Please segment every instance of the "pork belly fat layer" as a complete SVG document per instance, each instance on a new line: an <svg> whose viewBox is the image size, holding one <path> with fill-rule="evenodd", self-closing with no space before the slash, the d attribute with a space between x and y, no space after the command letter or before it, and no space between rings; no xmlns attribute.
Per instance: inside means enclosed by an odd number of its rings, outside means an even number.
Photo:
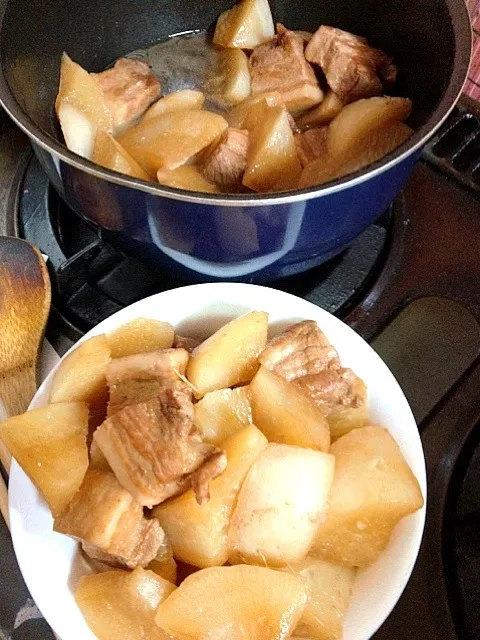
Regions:
<svg viewBox="0 0 480 640"><path fill-rule="evenodd" d="M317 373L327 367L340 368L340 362L336 351L314 321L304 321L294 325L281 334L270 341L259 358L261 364L288 380L292 380L303 376Z"/></svg>
<svg viewBox="0 0 480 640"><path fill-rule="evenodd" d="M380 95L395 82L397 69L392 60L383 52L368 45L366 39L330 26L321 26L315 33L306 48L305 53L307 60L320 66L326 77L329 86L344 103L356 100Z"/></svg>
<svg viewBox="0 0 480 640"><path fill-rule="evenodd" d="M126 406L146 401L156 396L163 386L173 384L179 380L179 374L184 376L189 357L188 351L183 348L172 348L113 359L107 369L106 377L110 393L110 398L108 408L108 417Z"/></svg>
<svg viewBox="0 0 480 640"><path fill-rule="evenodd" d="M189 487L191 483L190 473L197 471L219 449L203 442L199 433L193 423L193 408L192 393L186 384L179 383L174 386L162 387L156 397L146 402L127 406L106 420L96 432L94 437L120 482L140 504L151 507ZM205 489L199 492L200 499L205 496Z"/></svg>
<svg viewBox="0 0 480 640"><path fill-rule="evenodd" d="M249 136L248 131L232 128L228 128L224 135L205 160L203 168L203 174L206 179L215 184L225 189L230 189L237 190L241 185L243 176L247 162L248 142Z"/></svg>
<svg viewBox="0 0 480 640"><path fill-rule="evenodd" d="M114 132L116 134L120 133L129 126L134 123L161 94L161 88L159 82L146 63L136 59L120 58L112 68L97 74L93 74L97 79L103 92L106 104L111 114Z"/></svg>
<svg viewBox="0 0 480 640"><path fill-rule="evenodd" d="M274 91L278 91L289 111L295 114L312 107L323 99L323 92L320 88L312 66L305 60L304 49L304 40L301 35L278 24L277 29L278 35L272 40L256 48L253 52L249 60L251 79L252 94L259 94Z"/></svg>
<svg viewBox="0 0 480 640"><path fill-rule="evenodd" d="M54 530L81 540L85 550L91 557L99 559L112 565L129 567L145 566L154 559L160 546L164 541L165 535L163 530L155 519L149 520L144 517L143 509L119 483L112 472L89 470L79 490L67 508L54 522Z"/></svg>

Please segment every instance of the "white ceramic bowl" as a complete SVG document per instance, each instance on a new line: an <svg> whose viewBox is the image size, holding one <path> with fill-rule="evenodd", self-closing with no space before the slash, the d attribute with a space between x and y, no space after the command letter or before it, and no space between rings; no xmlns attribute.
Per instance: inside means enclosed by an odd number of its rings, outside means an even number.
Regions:
<svg viewBox="0 0 480 640"><path fill-rule="evenodd" d="M271 335L278 333L291 323L306 319L315 320L338 351L344 366L352 368L368 384L370 421L387 427L399 445L426 496L426 479L424 457L417 427L408 403L393 375L372 348L350 328L327 312L304 300L273 289L243 284L220 283L190 286L165 292L138 302L110 317L84 336L80 342L100 333L107 332L126 322L139 317L153 318L168 321L182 334L194 333L207 336L230 319L253 309L268 311L270 315ZM74 600L73 591L78 576L85 570L76 544L72 539L52 531L52 517L44 500L17 464L12 462L9 490L11 531L16 554L23 576L32 596L49 624L62 640L93 640L94 636L87 626ZM344 640L368 640L388 616L399 598L409 578L416 559L424 526L425 508L402 520L396 529L387 549L373 565L359 572L354 588L351 604L345 620ZM53 370L40 388L31 404L31 408L47 405Z"/></svg>

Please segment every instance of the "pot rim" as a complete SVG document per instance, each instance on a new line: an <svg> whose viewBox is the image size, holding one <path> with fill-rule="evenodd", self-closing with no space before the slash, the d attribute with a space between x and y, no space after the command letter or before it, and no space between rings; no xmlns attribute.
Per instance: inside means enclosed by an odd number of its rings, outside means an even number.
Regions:
<svg viewBox="0 0 480 640"><path fill-rule="evenodd" d="M326 184L311 188L257 195L209 194L174 188L152 183L118 173L102 167L70 151L61 143L37 126L19 105L12 93L3 72L0 67L0 104L19 127L27 134L31 141L54 155L58 159L97 178L103 179L120 186L132 188L157 196L190 203L214 206L238 207L242 206L255 207L295 203L321 197L329 196L346 189L355 187L395 167L424 146L449 116L461 95L470 67L473 41L471 24L468 10L463 0L445 0L449 10L455 39L455 54L452 72L446 89L439 103L424 125L415 130L411 138L387 156L387 162L383 158L363 169ZM0 0L0 48L4 14L9 0Z"/></svg>

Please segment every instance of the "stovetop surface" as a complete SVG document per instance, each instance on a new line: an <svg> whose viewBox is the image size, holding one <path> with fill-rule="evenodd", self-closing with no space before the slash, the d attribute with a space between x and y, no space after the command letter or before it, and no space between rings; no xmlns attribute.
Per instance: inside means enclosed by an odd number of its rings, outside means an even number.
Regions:
<svg viewBox="0 0 480 640"><path fill-rule="evenodd" d="M426 528L420 555L407 589L389 619L374 637L378 640L407 639L472 640L480 639L480 167L480 120L475 104L463 101L441 133L434 137L401 195L378 223L369 228L349 250L331 262L304 274L271 285L306 298L340 316L369 341L394 372L409 399L419 426L426 457L429 489ZM185 284L174 281L131 258L119 255L94 231L73 215L53 192L20 133L9 126L0 139L0 232L25 237L36 244L47 256L54 289L53 306L47 337L62 354L85 330L125 304L153 292ZM0 581L0 637L29 640L53 637L29 598L18 571L9 539L2 522L0 534L4 573L8 578Z"/></svg>

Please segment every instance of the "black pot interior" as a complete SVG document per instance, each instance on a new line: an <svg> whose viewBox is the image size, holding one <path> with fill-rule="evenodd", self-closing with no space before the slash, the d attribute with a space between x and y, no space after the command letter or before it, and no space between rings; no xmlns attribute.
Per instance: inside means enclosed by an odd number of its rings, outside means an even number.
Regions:
<svg viewBox="0 0 480 640"><path fill-rule="evenodd" d="M145 47L170 35L187 30L211 28L220 12L230 7L234 0L183 0L176 2L169 0L6 0L6 6L0 36L0 56L3 74L17 102L36 125L55 138L59 139L53 108L58 85L60 58L63 50L89 71L101 71L118 57L141 47ZM456 46L469 46L455 41L451 13L461 6L462 0L305 0L299 3L288 0L273 0L271 4L275 20L293 29L315 30L320 24L330 24L367 37L371 43L393 55L401 71L394 93L410 97L414 103L413 126L424 125L439 103L447 87L454 65Z"/></svg>

